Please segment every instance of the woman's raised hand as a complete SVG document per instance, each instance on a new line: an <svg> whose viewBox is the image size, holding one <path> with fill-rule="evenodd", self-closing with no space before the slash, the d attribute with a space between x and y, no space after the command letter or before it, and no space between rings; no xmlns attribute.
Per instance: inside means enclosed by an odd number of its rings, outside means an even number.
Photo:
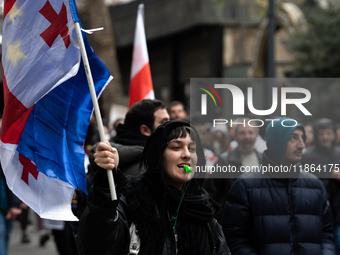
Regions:
<svg viewBox="0 0 340 255"><path fill-rule="evenodd" d="M109 142L104 143L100 142L97 147L96 150L95 154L93 155L94 159L94 162L100 167L107 170L110 169L114 169L118 167L119 161L119 157L117 149L116 149L112 147L111 146Z"/></svg>

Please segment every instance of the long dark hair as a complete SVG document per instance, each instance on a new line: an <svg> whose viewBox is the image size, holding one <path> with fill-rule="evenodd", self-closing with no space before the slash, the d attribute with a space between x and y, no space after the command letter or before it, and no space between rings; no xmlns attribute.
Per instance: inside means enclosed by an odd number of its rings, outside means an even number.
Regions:
<svg viewBox="0 0 340 255"><path fill-rule="evenodd" d="M170 141L177 138L185 138L189 134L191 139L196 145L196 150L198 161L197 166L205 166L205 159L203 149L197 132L189 123L182 121L170 121L160 125L152 134L148 139L144 148L143 154L140 165L146 171L140 178L130 181L125 191L125 197L128 202L127 206L128 218L132 220L136 225L141 239L141 247L140 254L161 254L164 247L166 232L173 227L172 222L169 217L174 216L177 209L176 223L178 217L178 224L176 228L178 235L182 237L179 243L178 248L180 254L207 254L211 252L212 248L209 242L209 231L207 223L211 220L220 208L220 206L210 198L208 194L202 187L204 178L198 178L200 173L195 173L194 177L191 181L183 197L181 191L167 183L162 163L164 150Z"/></svg>
<svg viewBox="0 0 340 255"><path fill-rule="evenodd" d="M196 145L196 150L198 161L196 166L205 166L205 162L206 164L203 148L198 134L195 128L188 123L183 121L168 121L168 122L161 124L148 139L144 148L143 155L140 164L140 168L146 171L145 175L147 176L149 172L163 170L162 161L162 154L164 150L170 141L174 139L181 138L185 138L189 134L191 139ZM195 173L194 177L197 181L198 187L199 189L202 185L205 177L203 173Z"/></svg>

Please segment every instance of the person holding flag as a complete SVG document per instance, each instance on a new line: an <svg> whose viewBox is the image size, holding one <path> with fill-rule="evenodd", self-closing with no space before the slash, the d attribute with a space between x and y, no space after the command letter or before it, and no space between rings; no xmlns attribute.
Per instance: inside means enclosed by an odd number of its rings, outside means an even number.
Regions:
<svg viewBox="0 0 340 255"><path fill-rule="evenodd" d="M80 29L80 22L74 0L4 0L4 7L2 62L3 68L4 100L5 104L2 122L0 148L0 159L3 171L9 188L26 204L42 217L55 220L78 220L71 212L71 202L75 187L87 192L86 187L83 146L93 106L91 100L92 91L98 96L111 79L108 69L95 55L86 38L82 36ZM92 82L93 77L94 88L88 88L87 80ZM90 78L89 66L93 72Z"/></svg>
<svg viewBox="0 0 340 255"><path fill-rule="evenodd" d="M146 140L159 125L169 120L169 116L165 108L165 104L160 100L143 99L132 106L128 111L125 116L124 124L119 124L117 127L117 134L115 138L110 141L111 146L117 149L121 159L120 164L124 175L131 175L136 177L142 174L139 170L139 163ZM87 179L87 184L89 188L92 184L92 181L94 172L95 164L93 161L93 154L95 153L98 143L96 143L91 149L89 156L90 163L88 168Z"/></svg>
<svg viewBox="0 0 340 255"><path fill-rule="evenodd" d="M121 172L116 170L119 164L119 157L116 149L111 147L108 143L99 143L93 160L97 164L93 187L89 190L88 205L83 214L76 237L79 254L188 254L220 254L229 255L230 252L220 226L214 218L220 207L202 187L205 174L196 173L192 172L196 167L205 165L205 159L203 149L197 132L189 123L182 121L169 121L160 125L149 137L144 148L140 167L146 171L140 178L131 177L127 179ZM114 169L118 200L112 201L109 195L106 169Z"/></svg>

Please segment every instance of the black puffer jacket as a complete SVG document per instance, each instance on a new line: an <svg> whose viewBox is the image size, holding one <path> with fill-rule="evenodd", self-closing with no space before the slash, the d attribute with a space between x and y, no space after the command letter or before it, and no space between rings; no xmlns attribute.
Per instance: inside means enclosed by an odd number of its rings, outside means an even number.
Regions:
<svg viewBox="0 0 340 255"><path fill-rule="evenodd" d="M223 230L230 249L233 255L255 254L272 255L331 255L335 254L333 241L332 226L332 219L330 207L327 198L327 193L321 181L311 174L307 173L301 173L293 179L270 179L260 173L249 173L243 175L235 182L230 191L224 213Z"/></svg>

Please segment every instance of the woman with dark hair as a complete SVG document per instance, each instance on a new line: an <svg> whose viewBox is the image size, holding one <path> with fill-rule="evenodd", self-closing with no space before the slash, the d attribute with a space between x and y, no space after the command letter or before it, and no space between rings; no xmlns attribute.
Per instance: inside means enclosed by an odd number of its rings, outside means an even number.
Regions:
<svg viewBox="0 0 340 255"><path fill-rule="evenodd" d="M78 249L81 254L179 254L184 255L195 254L230 254L229 250L220 226L213 217L221 207L210 198L208 194L202 187L204 176L194 172L195 166L205 166L205 160L202 147L196 130L187 123L182 121L170 121L160 125L148 139L145 146L141 162L141 166L147 171L139 178L125 178L119 171L115 171L115 180L117 188L118 201L111 201L105 169L114 169L118 164L118 156L116 150L104 143L99 145L94 156L98 169L93 186L89 193L88 200L88 207L83 214L77 236Z"/></svg>

